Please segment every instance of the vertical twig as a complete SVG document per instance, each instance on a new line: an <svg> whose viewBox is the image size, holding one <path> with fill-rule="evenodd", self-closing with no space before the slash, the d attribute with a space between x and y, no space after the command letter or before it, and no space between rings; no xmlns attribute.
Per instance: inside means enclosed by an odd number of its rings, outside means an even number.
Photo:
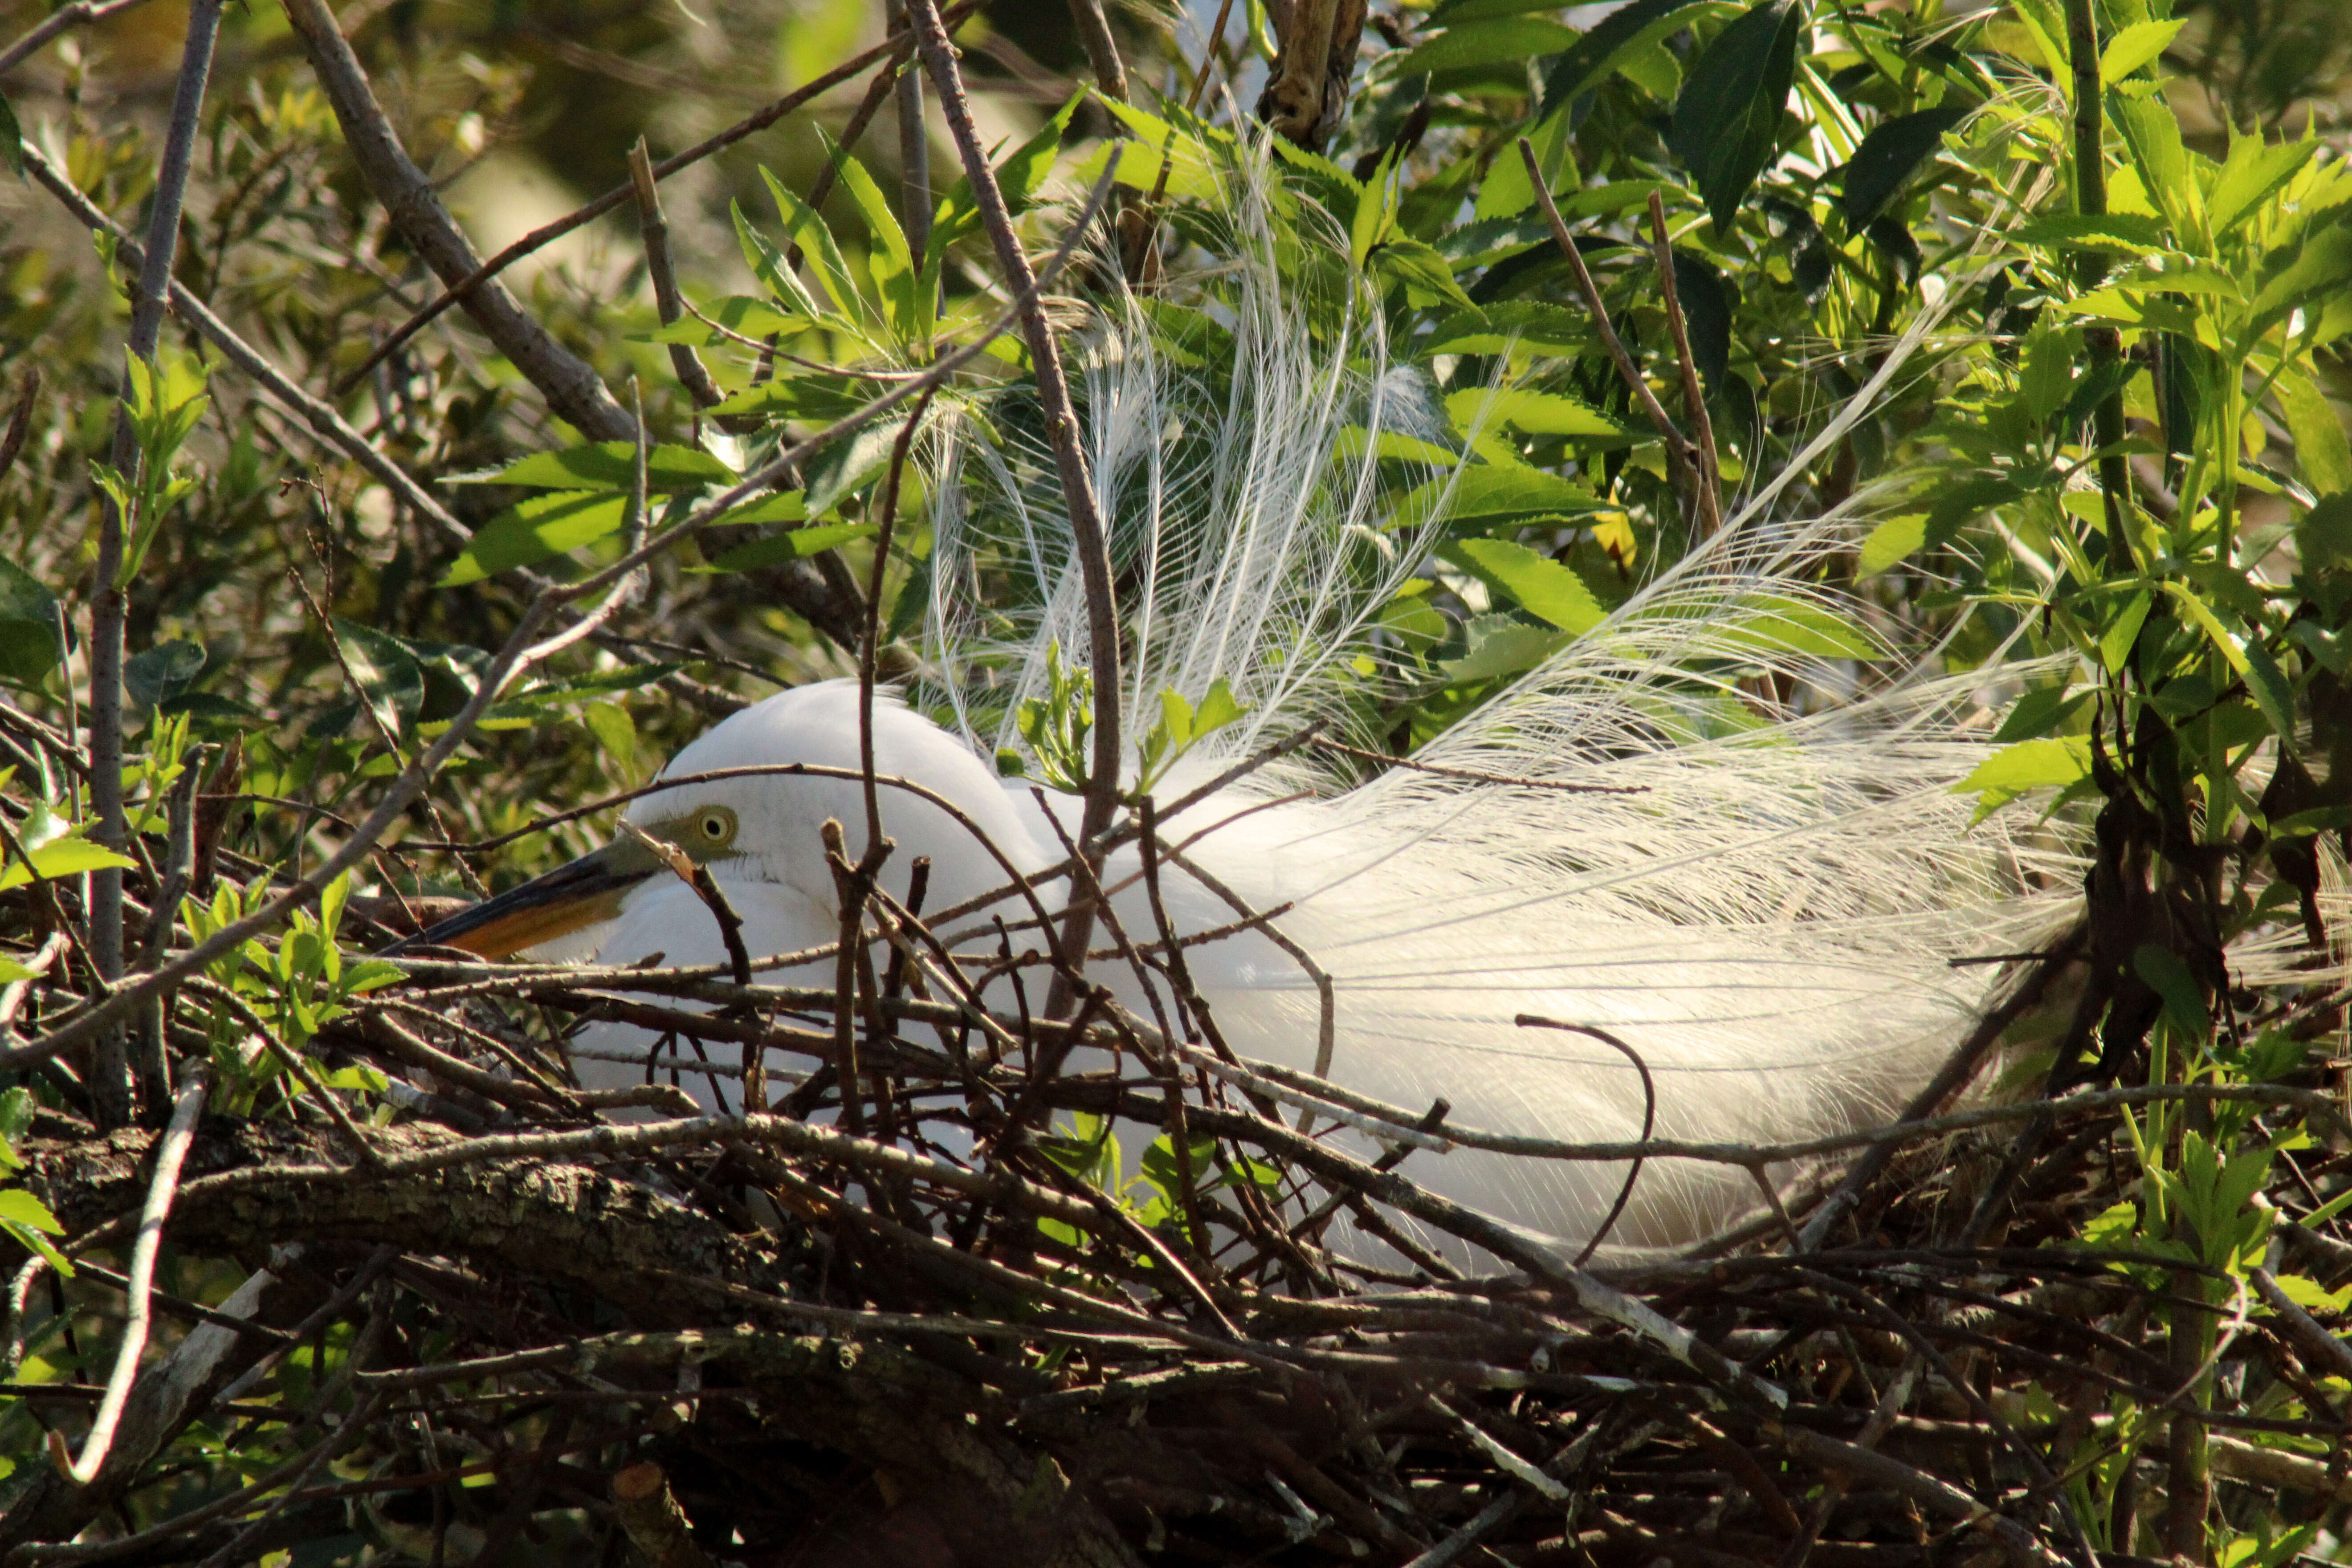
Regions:
<svg viewBox="0 0 2352 1568"><path fill-rule="evenodd" d="M203 748L191 747L181 760L182 772L167 796L167 849L163 878L150 911L138 964L142 970L155 966L168 949L181 904L190 886L194 858L195 792L205 757ZM163 1107L173 1098L169 1062L164 1047L164 1019L170 1006L170 992L164 992L144 1003L138 1016L138 1044L133 1064L141 1100L151 1125L163 1117Z"/></svg>
<svg viewBox="0 0 2352 1568"><path fill-rule="evenodd" d="M1123 103L1129 101L1129 89L1127 76L1101 0L1068 0L1068 6L1099 90L1108 99Z"/></svg>
<svg viewBox="0 0 2352 1568"><path fill-rule="evenodd" d="M103 1466L137 1373L151 1322L152 1279L163 1232L208 1087L210 1065L199 1058L188 1066L167 1130L159 1143L156 1164L140 1221L128 1275L126 1318L115 1363L79 1458L68 1460L63 1434L51 1430L49 1450L59 1470L78 1485L88 1486Z"/></svg>
<svg viewBox="0 0 2352 1568"><path fill-rule="evenodd" d="M675 276L668 244L668 232L645 137L641 136L628 153L628 164L635 193L641 238L656 298L659 319L665 326L676 323L683 313L681 296ZM674 372L698 407L707 408L722 400L722 395L693 346L683 342L667 345Z"/></svg>
<svg viewBox="0 0 2352 1568"><path fill-rule="evenodd" d="M900 162L902 228L919 267L927 252L932 205L922 70L910 59L893 66ZM886 0L888 30L895 33L906 27L903 0Z"/></svg>
<svg viewBox="0 0 2352 1568"><path fill-rule="evenodd" d="M1091 858L1101 853L1096 841L1109 826L1118 803L1121 751L1118 613L1107 531L1087 463L1061 357L1037 288L1035 274L1013 228L1011 216L979 135L951 45L934 0L907 0L921 54L936 86L981 214L1015 299L1035 373L1042 411L1055 454L1087 602L1094 697L1093 754L1078 843ZM1083 966L1092 930L1092 907L1080 903L1069 915L1064 940L1074 976ZM1077 998L1068 975L1057 973L1047 1001L1046 1016L1065 1017Z"/></svg>
<svg viewBox="0 0 2352 1568"><path fill-rule="evenodd" d="M2065 0L2072 87L2075 210L2085 216L2106 213L2099 48L2092 0ZM2093 443L2107 453L2098 460L2110 564L2116 573L2135 571L2135 553L2128 533L2131 507L2128 463L2125 453L2112 449L2124 438L2123 391L2118 387L2101 399L2093 410ZM2122 358L2119 329L2093 322L2084 330L2094 375L2105 374ZM2077 280L2084 290L2097 288L2106 276L2107 262L2100 251L2085 250L2078 263ZM2225 532L2221 554L2226 564L2229 550Z"/></svg>
<svg viewBox="0 0 2352 1568"><path fill-rule="evenodd" d="M1676 488L1696 485L1695 460L1689 443L1649 388L1637 365L1612 326L1602 299L1554 202L1531 142L1523 136L1517 142L1532 185L1559 248L1569 261L1595 328L1626 386L1663 438Z"/></svg>
<svg viewBox="0 0 2352 1568"><path fill-rule="evenodd" d="M184 198L218 29L221 0L193 0L127 343L131 357L153 363L175 259ZM128 835L121 789L123 761L122 696L128 584L121 582L125 556L124 518L110 497L103 502L95 566L89 660L89 731L92 806L97 841L120 854L127 849ZM110 867L90 874L90 922L93 956L102 980L110 984L123 974L122 871ZM115 1128L130 1122L132 1099L124 1028L117 1025L100 1032L90 1085L93 1107L103 1127ZM136 459L136 438L125 406L117 406L110 458L116 472L130 476Z"/></svg>
<svg viewBox="0 0 2352 1568"><path fill-rule="evenodd" d="M1683 384L1685 413L1696 436L1695 486L1700 539L1711 538L1721 528L1720 468L1714 434L1689 341L1686 321L1680 304L1673 254L1660 195L1653 189L1648 201L1655 260Z"/></svg>

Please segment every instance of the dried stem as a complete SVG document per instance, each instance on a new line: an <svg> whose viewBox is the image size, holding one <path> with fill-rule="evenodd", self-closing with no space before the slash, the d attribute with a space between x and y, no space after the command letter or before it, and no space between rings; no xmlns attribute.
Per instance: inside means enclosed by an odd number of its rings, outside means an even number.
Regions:
<svg viewBox="0 0 2352 1568"><path fill-rule="evenodd" d="M1601 297L1552 198L1532 143L1522 136L1517 144L1538 200L1551 228L1558 247L1570 263L1580 291L1597 331L1620 375L1639 405L1664 439L1669 464L1679 489L1696 485L1695 457L1691 445L1658 401L1612 325Z"/></svg>
<svg viewBox="0 0 2352 1568"><path fill-rule="evenodd" d="M1699 540L1710 538L1721 529L1720 467L1712 424L1706 406L1706 390L1699 378L1680 300L1673 253L1661 197L1654 189L1649 197L1654 252L1682 383L1686 417L1696 435L1695 492L1697 510Z"/></svg>
<svg viewBox="0 0 2352 1568"><path fill-rule="evenodd" d="M152 1280L163 1227L173 1203L181 1173L209 1086L209 1064L198 1060L186 1068L167 1131L159 1147L155 1167L139 1224L125 1289L128 1298L122 1335L103 1398L78 1458L68 1460L63 1435L52 1430L49 1436L50 1453L61 1471L78 1485L89 1486L104 1464L138 1372L151 1321Z"/></svg>
<svg viewBox="0 0 2352 1568"><path fill-rule="evenodd" d="M1118 624L1107 530L1080 440L1078 425L1056 341L1045 311L1034 272L1013 228L1012 218L977 130L953 48L933 0L908 0L919 43L969 177L978 209L1018 304L1048 436L1055 455L1086 597L1094 697L1091 767L1078 839L1083 852L1099 857L1097 839L1109 827L1118 805L1121 758ZM1070 914L1064 946L1074 964L1082 963L1092 927L1092 912L1082 906ZM1066 1016L1076 994L1058 977L1045 1008L1048 1016ZM1106 182L1116 174L1116 156L1104 174Z"/></svg>
<svg viewBox="0 0 2352 1568"><path fill-rule="evenodd" d="M669 251L668 231L645 138L641 135L629 151L628 162L638 210L640 236L647 263L648 274L655 290L658 318L666 327L676 323L685 312ZM709 408L724 398L695 349L688 343L667 344L672 369L698 408Z"/></svg>

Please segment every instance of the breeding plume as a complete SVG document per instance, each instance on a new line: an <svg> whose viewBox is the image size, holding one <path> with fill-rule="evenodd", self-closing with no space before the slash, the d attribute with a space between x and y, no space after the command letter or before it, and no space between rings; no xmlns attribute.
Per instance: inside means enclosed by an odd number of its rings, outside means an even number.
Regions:
<svg viewBox="0 0 2352 1568"><path fill-rule="evenodd" d="M1212 376L1137 317L1098 323L1080 356L1087 454L1114 532L1124 647L1117 677L1130 759L1171 691L1204 713L1222 689L1241 716L1197 740L1151 788L1166 803L1312 725L1318 736L1159 823L1162 927L1131 841L1103 869L1117 930L1145 959L1139 973L1098 921L1088 970L1141 1022L1200 1037L1201 1024L1157 973L1172 934L1182 952L1216 1030L1239 1055L1311 1072L1417 1116L1442 1097L1454 1126L1576 1141L1636 1138L1651 1106L1637 1066L1601 1038L1518 1022L1523 1015L1607 1031L1647 1066L1659 1137L1759 1142L1800 1139L1882 1120L1929 1075L1982 1008L1990 970L1951 962L2031 946L2074 877L1953 788L1989 751L1973 689L1872 652L1847 609L1807 584L1808 569L1847 535L1838 518L1790 525L1763 492L1718 535L1577 637L1491 613L1475 621L1455 679L1524 664L1516 683L1392 766L1384 713L1433 678L1408 652L1393 606L1433 579L1475 602L1476 584L1432 561L1474 462L1423 370L1391 360L1367 312L1311 342L1266 261L1231 277L1214 332L1230 332L1231 366ZM915 858L930 860L929 910L1000 896L978 915L942 926L975 973L1043 936L1005 880L1063 862L1079 802L998 771L1007 752L1034 778L1052 773L1025 740L1038 713L1078 701L1064 671L1086 657L1085 605L1050 461L1014 399L941 416L926 445L930 527L922 679L873 703L875 769L957 806L961 822L918 793L881 788L885 888L903 901ZM819 834L828 817L845 824L854 858L866 828L856 779L768 775L677 785L635 800L625 819L709 867L758 956L807 952L837 940L840 907ZM426 933L479 952L619 963L724 962L713 915L634 835ZM1456 1151L1411 1155L1407 1173L1452 1199L1574 1243L1589 1237L1618 1198L1625 1168ZM856 772L861 723L854 682L788 689L720 723L671 761L666 778L792 762ZM1612 1246L1664 1246L1709 1233L1757 1201L1743 1172L1653 1160L1607 1237ZM603 1024L573 1042L585 1083L645 1081L650 1036ZM831 985L832 958L761 969L783 983ZM1109 1058L1080 1054L1064 1071L1112 1070ZM1009 1012L1014 993L1000 975L983 994ZM709 1103L712 1079L688 1070L683 1083ZM1055 879L1040 894L1058 911L1071 895Z"/></svg>

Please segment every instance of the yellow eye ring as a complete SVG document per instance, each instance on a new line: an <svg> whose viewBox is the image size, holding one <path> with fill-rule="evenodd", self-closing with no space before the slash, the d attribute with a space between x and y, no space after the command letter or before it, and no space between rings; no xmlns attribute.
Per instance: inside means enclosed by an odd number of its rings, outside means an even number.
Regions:
<svg viewBox="0 0 2352 1568"><path fill-rule="evenodd" d="M711 805L700 809L693 817L695 832L706 845L722 847L730 843L738 831L738 821L735 812L724 806Z"/></svg>

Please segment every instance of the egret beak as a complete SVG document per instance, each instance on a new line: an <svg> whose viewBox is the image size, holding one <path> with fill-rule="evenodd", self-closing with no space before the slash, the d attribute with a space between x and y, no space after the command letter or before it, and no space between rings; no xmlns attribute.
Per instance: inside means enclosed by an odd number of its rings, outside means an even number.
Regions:
<svg viewBox="0 0 2352 1568"><path fill-rule="evenodd" d="M457 948L488 959L499 959L617 917L627 891L665 868L650 850L625 837L480 903L383 950L394 956L416 947L436 945Z"/></svg>

